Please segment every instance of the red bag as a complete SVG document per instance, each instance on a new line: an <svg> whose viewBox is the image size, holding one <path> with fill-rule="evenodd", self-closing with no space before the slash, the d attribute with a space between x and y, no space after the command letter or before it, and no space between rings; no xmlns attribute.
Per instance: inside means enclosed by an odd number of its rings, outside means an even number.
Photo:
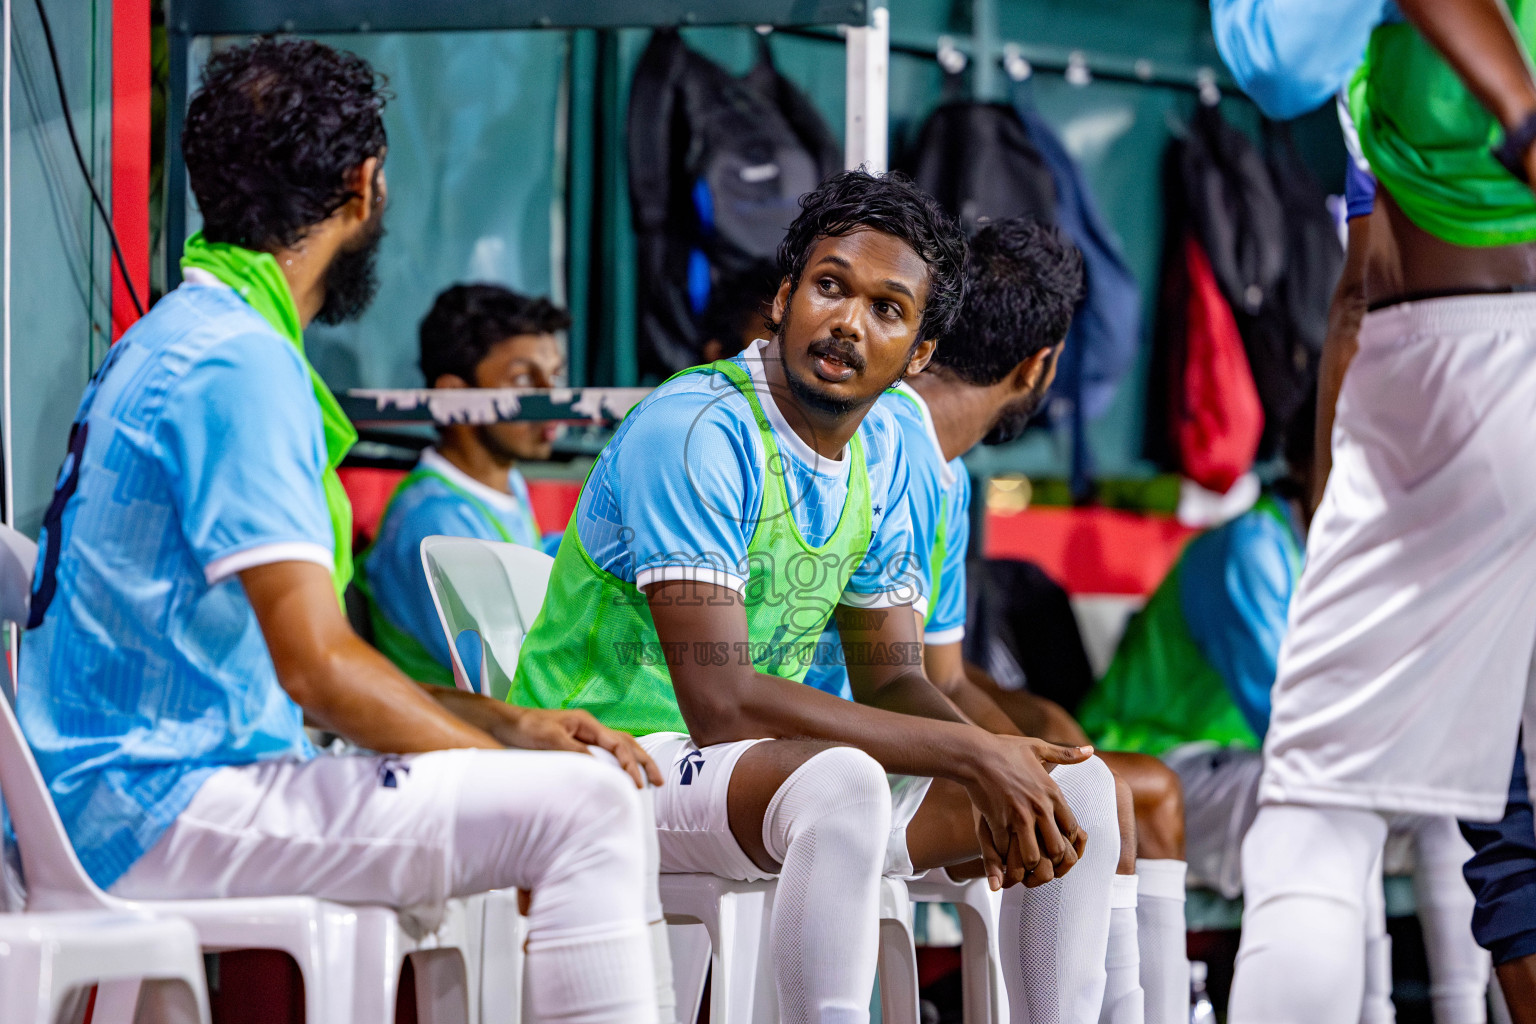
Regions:
<svg viewBox="0 0 1536 1024"><path fill-rule="evenodd" d="M1220 290L1207 255L1193 236L1185 235L1184 248L1188 287L1185 348L1181 379L1177 383L1175 439L1185 475L1208 490L1223 494L1252 466L1263 429L1263 412L1241 337L1232 312Z"/></svg>

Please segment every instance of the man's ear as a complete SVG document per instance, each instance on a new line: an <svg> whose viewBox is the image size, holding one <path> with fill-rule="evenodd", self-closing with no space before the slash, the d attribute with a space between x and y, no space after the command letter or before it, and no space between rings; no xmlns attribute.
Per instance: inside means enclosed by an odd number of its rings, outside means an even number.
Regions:
<svg viewBox="0 0 1536 1024"><path fill-rule="evenodd" d="M460 389L469 388L474 386L456 374L448 373L439 376L430 386L436 389Z"/></svg>
<svg viewBox="0 0 1536 1024"><path fill-rule="evenodd" d="M349 174L348 189L354 196L341 208L347 220L359 223L368 219L376 206L382 205L387 195L387 187L381 168L381 158L373 155L361 163Z"/></svg>
<svg viewBox="0 0 1536 1024"><path fill-rule="evenodd" d="M782 280L772 302L771 316L774 323L782 325L788 308L791 294L791 280L786 276Z"/></svg>
<svg viewBox="0 0 1536 1024"><path fill-rule="evenodd" d="M917 344L909 361L906 372L906 376L913 376L922 372L928 365L936 350L937 344L934 339L925 339Z"/></svg>
<svg viewBox="0 0 1536 1024"><path fill-rule="evenodd" d="M1011 389L1017 394L1025 394L1035 388L1047 368L1053 348L1044 346L1018 365L1012 373L1009 381Z"/></svg>

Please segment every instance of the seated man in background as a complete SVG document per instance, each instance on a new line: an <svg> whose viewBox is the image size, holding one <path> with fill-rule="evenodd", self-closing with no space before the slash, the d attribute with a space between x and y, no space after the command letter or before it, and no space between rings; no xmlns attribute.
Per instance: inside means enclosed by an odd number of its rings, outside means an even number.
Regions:
<svg viewBox="0 0 1536 1024"><path fill-rule="evenodd" d="M550 422L439 425L439 443L424 450L415 469L400 483L382 517L374 543L363 557L358 583L367 596L374 643L402 672L419 681L453 685L450 654L422 568L420 545L427 536L446 535L516 543L541 549L540 533L518 461L547 461L560 427ZM439 295L420 327L420 367L429 388L549 388L563 385L567 359L558 333L570 325L569 315L545 299L525 297L493 284L455 285ZM479 659L465 665L473 679Z"/></svg>
<svg viewBox="0 0 1536 1024"><path fill-rule="evenodd" d="M187 110L182 149L205 227L185 243L182 286L169 293L112 348L83 396L40 542L17 705L20 719L82 865L98 886L129 900L299 895L400 908L430 924L448 898L513 887L532 893L526 972L534 1021L656 1022L658 1001L647 929L645 842L651 832L636 791L650 762L631 739L601 727L586 714L530 710L411 681L351 631L338 599L351 574L351 512L334 470L357 435L302 351L305 324L342 322L363 312L375 291L374 261L386 206L384 100L375 71L362 59L307 40L283 38L222 50L210 59ZM306 719L378 755L317 757L303 730ZM587 743L611 750L634 778L588 754Z"/></svg>
<svg viewBox="0 0 1536 1024"><path fill-rule="evenodd" d="M1099 1019L1110 918L1109 891L1119 848L1112 778L1090 751L988 732L967 721L924 675L917 622L926 581L908 569L934 538L912 536L902 431L876 399L903 376L920 370L949 329L963 298L965 239L932 199L904 178L851 171L834 175L808 196L780 248L781 279L768 335L736 358L687 371L659 387L630 414L597 460L560 548L549 594L519 659L514 697L542 707L585 707L610 725L636 733L672 780L656 794L662 870L778 881L768 943L783 1022L866 1022L876 963L881 876L978 861L1002 896L1001 952L1013 1019L1085 1024ZM836 614L855 700L840 699L802 684L825 625ZM1046 386L1038 367L1013 382L1022 394Z"/></svg>
<svg viewBox="0 0 1536 1024"><path fill-rule="evenodd" d="M1248 513L1193 540L1143 610L1132 619L1107 673L1077 711L1087 735L1107 746L1161 756L1178 774L1183 786L1191 879L1232 899L1242 895L1241 847L1258 809L1262 740L1269 724L1270 699L1288 608L1302 565L1314 465L1316 399L1300 407L1285 435L1287 476L1268 489ZM1393 832L1413 837L1416 899L1425 937L1436 1021L1443 1024L1482 1021L1490 961L1471 938L1472 898L1460 874L1471 851L1451 817L1403 816L1393 822ZM1366 938L1368 962L1365 1021L1390 1020L1391 963L1377 878Z"/></svg>
<svg viewBox="0 0 1536 1024"><path fill-rule="evenodd" d="M970 241L964 306L926 369L886 392L877 402L900 427L910 475L908 496L915 537L932 538L931 547L918 549L919 571L930 584L928 610L922 626L924 672L968 719L994 734L1046 736L1023 729L968 674L981 671L965 663L960 652L965 633L971 490L969 474L960 456L979 443L1006 443L1019 435L1047 393L1083 283L1082 257L1062 233L1024 217L988 225ZM1130 799L1123 800L1122 842L1111 933L1103 1020L1177 1024L1187 1023L1189 986L1183 906L1182 816L1176 779L1156 759L1098 753L1118 775L1123 766L1139 776L1162 775L1161 790L1172 795L1173 835L1149 842L1155 858L1138 860ZM839 634L834 624L824 635L823 652L834 656L815 665L806 682L830 693L847 694L850 675L835 655ZM1137 900L1138 868L1149 891Z"/></svg>
<svg viewBox="0 0 1536 1024"><path fill-rule="evenodd" d="M703 363L732 358L755 343L764 334L764 324L771 316L772 303L781 279L777 265L767 261L754 261L748 266L722 278L716 283L700 321Z"/></svg>

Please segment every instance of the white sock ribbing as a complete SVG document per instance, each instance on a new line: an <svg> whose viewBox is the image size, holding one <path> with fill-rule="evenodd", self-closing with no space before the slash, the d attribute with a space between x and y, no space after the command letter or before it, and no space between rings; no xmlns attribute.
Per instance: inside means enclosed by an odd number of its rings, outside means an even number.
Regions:
<svg viewBox="0 0 1536 1024"><path fill-rule="evenodd" d="M1088 839L1083 857L1065 877L1031 889L1017 885L1004 891L999 935L1011 1020L1036 1024L1093 1024L1097 1021L1106 983L1105 960L1110 924L1110 889L1119 857L1119 833L1114 782L1110 771L1097 757L1081 764L1056 767L1052 775Z"/></svg>
<svg viewBox="0 0 1536 1024"><path fill-rule="evenodd" d="M1137 859L1136 865L1139 888L1137 911L1142 985L1146 998L1146 1024L1185 1024L1189 1020L1190 974L1187 953L1187 929L1185 913L1187 864L1182 860L1164 859Z"/></svg>
<svg viewBox="0 0 1536 1024"><path fill-rule="evenodd" d="M766 850L782 864L772 911L769 941L774 964L781 1024L868 1024L870 995L875 977L878 942L879 883L891 826L891 796L885 773L871 757L853 748L835 747L814 755L789 776L770 801L762 828Z"/></svg>
<svg viewBox="0 0 1536 1024"><path fill-rule="evenodd" d="M1144 1024L1146 1003L1140 979L1141 965L1137 934L1137 876L1116 874L1111 881L1111 913L1106 962L1106 984L1099 1018L1100 1024Z"/></svg>
<svg viewBox="0 0 1536 1024"><path fill-rule="evenodd" d="M648 783L641 792L643 819L644 910L649 934L658 1020L659 1024L678 1024L669 939L658 889L659 855L658 835L654 823L654 790Z"/></svg>
<svg viewBox="0 0 1536 1024"><path fill-rule="evenodd" d="M1430 998L1435 1024L1484 1024L1487 1019L1486 993L1492 968L1490 953L1478 946L1470 931L1475 900L1462 875L1462 868L1473 853L1454 819L1437 816L1420 819L1414 827L1416 868L1414 875L1415 899L1425 941L1430 978Z"/></svg>
<svg viewBox="0 0 1536 1024"><path fill-rule="evenodd" d="M528 998L534 1024L632 1024L656 1020L650 1005L637 1006L636 993L650 991L652 983L649 941L645 925L620 925L543 931L539 938L530 938L527 948Z"/></svg>

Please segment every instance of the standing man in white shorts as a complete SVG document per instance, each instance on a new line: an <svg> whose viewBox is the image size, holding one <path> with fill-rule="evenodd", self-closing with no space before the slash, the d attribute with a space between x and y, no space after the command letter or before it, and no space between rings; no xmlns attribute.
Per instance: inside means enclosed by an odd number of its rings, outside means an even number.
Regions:
<svg viewBox="0 0 1536 1024"><path fill-rule="evenodd" d="M994 888L1005 887L1001 936L1012 1019L1079 1024L1097 1021L1104 988L1110 885L1119 853L1113 780L1091 750L990 733L970 722L924 675L918 622L926 601L921 557L935 538L912 536L901 428L877 401L887 387L924 367L962 302L965 241L934 201L903 178L844 171L807 196L779 251L782 277L767 335L739 356L678 374L634 409L596 462L558 552L549 595L520 655L513 698L538 707L584 707L606 724L638 734L669 780L656 799L662 870L754 879L778 876L769 941L784 1024L864 1024L875 972L880 878L983 859ZM854 701L803 685L825 625L836 614ZM1039 359L1018 384L1043 391L1050 377Z"/></svg>
<svg viewBox="0 0 1536 1024"><path fill-rule="evenodd" d="M42 534L19 686L19 717L83 866L97 884L123 897L163 899L296 894L400 908L430 922L447 898L515 887L531 892L527 969L533 1020L627 1023L657 1021L646 912L645 821L637 789L654 766L634 742L580 713L529 710L410 681L348 628L339 597L351 574L351 512L334 470L356 434L303 354L302 326L358 315L374 293L373 262L385 208L383 93L368 63L314 42L288 39L230 49L212 58L188 110L182 145L205 227L186 244L183 285L169 294L113 348L84 395ZM318 758L302 730L306 719L380 755ZM587 744L607 749L630 775L588 754Z"/></svg>
<svg viewBox="0 0 1536 1024"><path fill-rule="evenodd" d="M1313 525L1279 663L1257 815L1243 847L1245 926L1229 1014L1233 1023L1357 1020L1365 976L1359 941L1367 882L1376 874L1390 813L1423 814L1490 820L1502 815L1518 728L1536 710L1528 680L1536 632L1536 479L1528 453L1536 431L1536 205L1526 179L1536 160L1536 91L1526 50L1536 35L1536 4L1520 0L1412 0L1398 5L1410 22L1377 27L1348 93L1363 151L1381 186L1370 230L1365 289L1369 306L1333 417L1332 470Z"/></svg>

